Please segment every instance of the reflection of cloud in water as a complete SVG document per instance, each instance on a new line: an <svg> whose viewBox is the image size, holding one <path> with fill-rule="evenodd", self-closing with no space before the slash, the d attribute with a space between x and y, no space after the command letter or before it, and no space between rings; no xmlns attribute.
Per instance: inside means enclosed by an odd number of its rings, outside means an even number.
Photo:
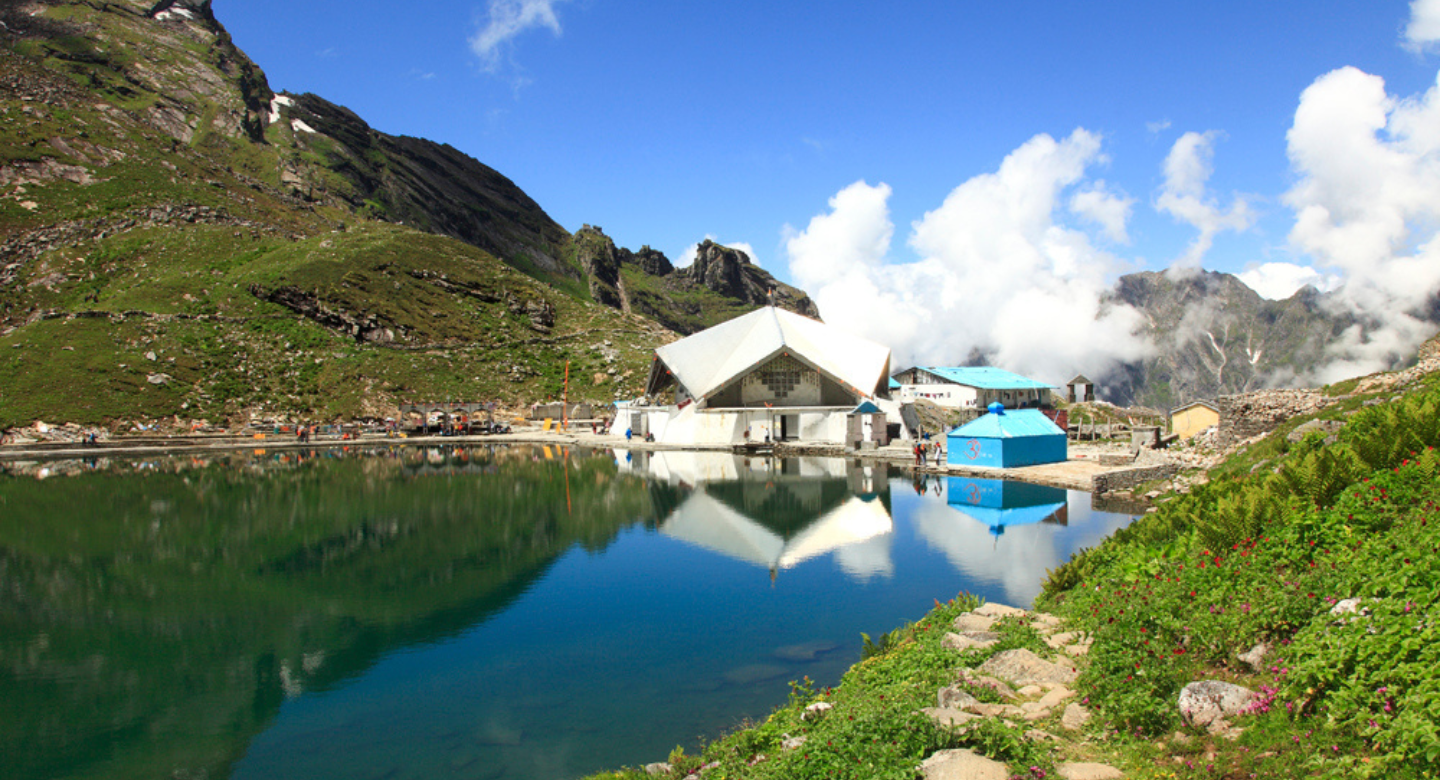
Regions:
<svg viewBox="0 0 1440 780"><path fill-rule="evenodd" d="M918 534L933 549L940 551L958 571L975 581L999 585L1003 591L1005 603L1027 608L1039 594L1047 570L1056 568L1080 548L1091 546L1128 522L1128 517L1098 518L1090 512L1088 494L1072 491L1068 495L1070 525L1066 527L1044 524L1008 526L1001 535L992 534L990 526L966 515L957 508L939 501L916 502L911 520Z"/></svg>

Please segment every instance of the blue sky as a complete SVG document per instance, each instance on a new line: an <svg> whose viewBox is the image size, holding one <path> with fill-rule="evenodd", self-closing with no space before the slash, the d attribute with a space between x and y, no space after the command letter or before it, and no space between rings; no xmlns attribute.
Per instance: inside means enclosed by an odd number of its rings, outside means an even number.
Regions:
<svg viewBox="0 0 1440 780"><path fill-rule="evenodd" d="M1356 290L1345 298L1367 313L1415 305L1414 285L1440 285L1440 257L1426 250L1440 214L1423 206L1437 161L1426 103L1440 67L1440 0L1290 0L1271 2L1034 2L626 3L609 0L442 0L402 7L368 0L217 0L214 13L280 91L312 92L353 109L376 129L449 143L509 176L569 230L598 224L622 246L652 245L676 260L706 236L745 248L767 269L813 293L828 319L878 299L900 315L862 319L853 327L918 362L954 363L971 344L1014 369L1057 375L1070 369L1036 356L1037 344L1059 329L1077 334L1072 361L1094 370L1153 348L1124 338L1133 320L1098 310L1097 292L1123 271L1195 268L1241 273L1263 293L1282 298L1301 281ZM1358 371L1417 338L1418 325L1404 321L1382 346L1363 336L1336 363ZM1380 116L1349 136L1296 126L1306 94L1320 128L1346 124L1326 117ZM978 288L1020 303L959 308L950 296ZM1348 144L1375 147L1356 154L1358 171L1327 168ZM1388 210L1340 202L1356 190L1379 193ZM1026 308L1048 314L1018 337ZM1081 347L1082 340L1117 341L1100 350ZM1419 266L1423 279L1396 281ZM1269 283L1255 269L1272 264Z"/></svg>

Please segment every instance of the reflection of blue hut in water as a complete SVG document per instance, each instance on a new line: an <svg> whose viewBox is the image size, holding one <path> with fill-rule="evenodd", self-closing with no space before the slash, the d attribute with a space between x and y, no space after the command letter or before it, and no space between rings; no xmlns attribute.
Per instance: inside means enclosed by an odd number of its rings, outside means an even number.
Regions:
<svg viewBox="0 0 1440 780"><path fill-rule="evenodd" d="M1068 521L1068 505L1066 491L1052 487L1012 481L977 478L949 477L947 481L947 501L950 506L965 515L990 527L991 534L1001 535L1005 527L1044 522L1065 525Z"/></svg>
<svg viewBox="0 0 1440 780"><path fill-rule="evenodd" d="M1041 412L1034 409L1007 410L999 403L990 404L988 414L949 432L947 439L947 464L1008 468L1066 461L1068 457L1066 433Z"/></svg>

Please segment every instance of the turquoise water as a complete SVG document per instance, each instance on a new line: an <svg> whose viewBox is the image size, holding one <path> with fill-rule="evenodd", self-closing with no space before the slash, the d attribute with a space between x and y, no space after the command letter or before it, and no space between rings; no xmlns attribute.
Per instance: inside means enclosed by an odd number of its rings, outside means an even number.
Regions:
<svg viewBox="0 0 1440 780"><path fill-rule="evenodd" d="M801 676L832 685L859 656L860 633L882 634L962 591L1009 604L1029 605L1046 571L1129 521L1128 515L1092 511L1088 494L983 480L933 479L917 484L908 473L839 459L748 460L724 454L599 452L532 447L459 449L390 448L17 465L0 477L0 775L7 778L567 778L609 767L646 763L768 713Z"/></svg>

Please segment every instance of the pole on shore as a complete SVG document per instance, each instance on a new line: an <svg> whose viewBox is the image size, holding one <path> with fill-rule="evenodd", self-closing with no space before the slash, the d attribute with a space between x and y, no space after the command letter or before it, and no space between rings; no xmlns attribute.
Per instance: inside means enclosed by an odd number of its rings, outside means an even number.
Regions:
<svg viewBox="0 0 1440 780"><path fill-rule="evenodd" d="M567 360L565 365L564 382L562 389L562 400L561 433L566 429L568 410L568 381L571 361Z"/></svg>

